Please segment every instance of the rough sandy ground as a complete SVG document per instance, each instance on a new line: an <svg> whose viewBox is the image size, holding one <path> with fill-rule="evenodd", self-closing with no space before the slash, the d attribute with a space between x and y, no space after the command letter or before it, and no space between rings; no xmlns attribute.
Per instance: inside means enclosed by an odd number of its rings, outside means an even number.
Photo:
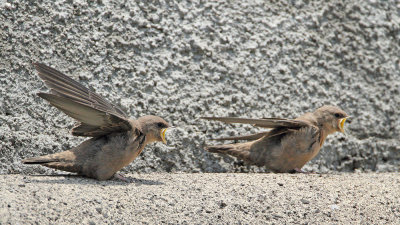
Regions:
<svg viewBox="0 0 400 225"><path fill-rule="evenodd" d="M322 1L193 1L188 2L166 1L155 2L143 1L2 1L0 7L0 173L18 173L22 172L51 173L46 169L21 165L21 158L57 152L70 148L83 140L69 135L68 131L75 122L36 96L38 91L47 91L33 67L31 62L40 61L57 68L85 85L89 85L112 102L122 105L133 118L148 114L157 114L180 128L175 136L170 136L171 149L161 145L148 146L138 159L124 170L130 172L216 172L259 171L263 168L247 167L235 160L205 153L202 148L210 137L250 133L258 130L249 126L224 126L220 123L212 123L196 120L203 115L257 117L294 117L328 103L339 105L354 118L348 126L348 137L339 134L328 137L320 155L307 166L308 171L398 171L400 162L400 123L399 116L400 100L399 57L400 29L399 2L395 0L383 1L364 0Z"/></svg>
<svg viewBox="0 0 400 225"><path fill-rule="evenodd" d="M0 176L0 223L23 224L33 223L44 224L109 224L113 223L124 224L154 223L195 224L237 224L274 223L278 224L289 223L304 224L308 223L317 224L400 224L400 176L396 173L377 173L359 174L349 173L316 175L294 174L177 174L160 173L162 174L133 174L129 176L136 178L132 183L113 181L99 182L94 180L72 177L7 175Z"/></svg>

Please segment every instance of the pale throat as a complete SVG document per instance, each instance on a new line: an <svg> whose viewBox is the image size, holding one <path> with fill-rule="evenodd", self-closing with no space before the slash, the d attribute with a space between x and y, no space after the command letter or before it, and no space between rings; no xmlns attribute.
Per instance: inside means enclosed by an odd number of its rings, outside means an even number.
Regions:
<svg viewBox="0 0 400 225"><path fill-rule="evenodd" d="M158 141L158 140L150 131L146 136L145 142L146 144Z"/></svg>

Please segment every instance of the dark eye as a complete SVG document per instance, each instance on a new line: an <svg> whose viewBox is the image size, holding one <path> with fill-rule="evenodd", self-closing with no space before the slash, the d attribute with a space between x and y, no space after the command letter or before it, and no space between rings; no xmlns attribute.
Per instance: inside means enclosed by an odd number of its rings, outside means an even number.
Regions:
<svg viewBox="0 0 400 225"><path fill-rule="evenodd" d="M157 126L160 128L164 127L164 124L160 122L161 123L157 123Z"/></svg>
<svg viewBox="0 0 400 225"><path fill-rule="evenodd" d="M333 115L337 118L343 117L340 115L342 114L337 113L336 113Z"/></svg>

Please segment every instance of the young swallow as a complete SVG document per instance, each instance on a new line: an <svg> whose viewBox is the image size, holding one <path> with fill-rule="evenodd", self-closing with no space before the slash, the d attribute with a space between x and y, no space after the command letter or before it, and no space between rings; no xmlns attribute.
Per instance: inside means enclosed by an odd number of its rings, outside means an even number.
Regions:
<svg viewBox="0 0 400 225"><path fill-rule="evenodd" d="M250 142L243 143L229 144L205 147L205 150L215 153L227 154L236 157L254 165L263 166L274 172L303 172L301 169L306 163L314 158L319 152L325 140L328 135L336 132L340 132L344 133L344 124L348 116L343 110L335 106L331 106L327 105L320 108L311 113L307 113L295 119L268 118L260 119L254 119L227 117L202 117L202 119L211 120L215 120L227 123L236 123L251 124L256 127L271 128L270 131L244 136L220 138L214 140L246 140Z"/></svg>
<svg viewBox="0 0 400 225"><path fill-rule="evenodd" d="M120 175L116 174L116 172L131 163L142 151L147 144L154 142L162 142L166 144L165 133L169 125L166 121L159 117L150 115L144 116L137 119L130 119L121 109L90 90L69 77L50 67L40 63L34 63L39 76L50 90L50 93L38 93L39 97L43 98L69 116L80 122L71 131L72 135L79 136L92 137L79 145L71 149L58 153L26 159L22 161L25 164L39 164L48 167L60 170L77 173L81 175L100 180L106 180L111 178L115 175L119 179L127 180Z"/></svg>

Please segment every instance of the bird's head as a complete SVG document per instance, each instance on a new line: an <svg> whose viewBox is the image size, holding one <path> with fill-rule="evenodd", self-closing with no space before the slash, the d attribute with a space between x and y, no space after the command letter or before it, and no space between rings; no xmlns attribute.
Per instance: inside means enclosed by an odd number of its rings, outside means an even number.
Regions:
<svg viewBox="0 0 400 225"><path fill-rule="evenodd" d="M166 144L166 140L165 135L167 128L170 127L168 123L163 119L157 116L148 115L146 116L141 117L136 121L138 121L141 127L142 132L146 135L148 143L159 141L164 143L165 144Z"/></svg>
<svg viewBox="0 0 400 225"><path fill-rule="evenodd" d="M326 131L330 134L336 132L340 132L344 133L344 124L347 118L349 118L349 117L346 112L339 108L340 107L327 105L317 109L314 113L317 119L318 123L319 124L323 126Z"/></svg>

